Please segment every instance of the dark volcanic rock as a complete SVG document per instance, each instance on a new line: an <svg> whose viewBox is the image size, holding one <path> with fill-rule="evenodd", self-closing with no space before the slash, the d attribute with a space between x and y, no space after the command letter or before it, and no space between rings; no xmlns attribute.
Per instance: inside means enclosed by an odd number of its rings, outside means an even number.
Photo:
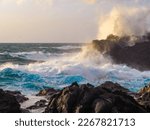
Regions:
<svg viewBox="0 0 150 130"><path fill-rule="evenodd" d="M64 88L64 89L50 97L49 103L45 111L45 112L54 113L74 113L72 112L81 113L93 113L98 112L96 113L107 112L117 112L122 113L127 112L125 113L136 112L146 112L146 110L134 100L135 99L127 94L128 90L124 88L117 84L115 84L111 82L107 82L99 86L94 88L93 86L88 84L78 85L77 83L73 83L71 86Z"/></svg>
<svg viewBox="0 0 150 130"><path fill-rule="evenodd" d="M21 107L21 113L29 113L31 112L27 109L22 109Z"/></svg>
<svg viewBox="0 0 150 130"><path fill-rule="evenodd" d="M118 46L115 46L109 53L110 57L111 56L115 63L124 64L125 64L132 67L136 68L140 70L150 70L150 42L143 42L141 43L136 43L134 46L130 47L126 47L122 48Z"/></svg>
<svg viewBox="0 0 150 130"><path fill-rule="evenodd" d="M0 90L0 113L20 113L21 112L20 108L20 104L19 104L14 96L6 92L1 89Z"/></svg>
<svg viewBox="0 0 150 130"><path fill-rule="evenodd" d="M115 63L120 64L125 64L131 67L133 67L140 70L150 70L150 38L149 40L150 35L144 36L147 38L137 40L134 44L135 45L130 46L130 37L122 37L120 38L116 36L112 35L111 35L106 38L108 39L102 40L94 40L92 44L93 44L94 48L101 52L103 54L108 55L112 58Z"/></svg>
<svg viewBox="0 0 150 130"><path fill-rule="evenodd" d="M42 100L38 101L33 105L25 109L38 109L44 107L48 106L47 105L47 101L45 100Z"/></svg>
<svg viewBox="0 0 150 130"><path fill-rule="evenodd" d="M20 91L10 91L9 90L5 91L5 92L15 97L16 99L19 103L23 103L23 102L28 100L28 98L23 95L22 95Z"/></svg>
<svg viewBox="0 0 150 130"><path fill-rule="evenodd" d="M139 91L139 94L137 100L139 103L140 104L146 108L149 113L150 111L150 85L149 85L147 86L146 86Z"/></svg>
<svg viewBox="0 0 150 130"><path fill-rule="evenodd" d="M42 90L37 94L35 95L38 96L46 96L51 95L59 91L60 90L56 90L53 88L48 88L43 90Z"/></svg>
<svg viewBox="0 0 150 130"><path fill-rule="evenodd" d="M108 81L101 85L102 88L107 90L113 92L117 91L124 92L128 93L129 91L129 90L125 88L120 86L119 84L115 83L113 83Z"/></svg>
<svg viewBox="0 0 150 130"><path fill-rule="evenodd" d="M142 95L143 93L150 92L150 84L146 86L139 91L140 92L138 93Z"/></svg>

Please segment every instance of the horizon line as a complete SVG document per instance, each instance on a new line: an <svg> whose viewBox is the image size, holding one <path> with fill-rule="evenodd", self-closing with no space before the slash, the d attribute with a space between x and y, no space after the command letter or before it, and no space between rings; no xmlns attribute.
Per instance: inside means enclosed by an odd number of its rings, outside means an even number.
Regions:
<svg viewBox="0 0 150 130"><path fill-rule="evenodd" d="M0 44L82 44L87 42L0 42Z"/></svg>

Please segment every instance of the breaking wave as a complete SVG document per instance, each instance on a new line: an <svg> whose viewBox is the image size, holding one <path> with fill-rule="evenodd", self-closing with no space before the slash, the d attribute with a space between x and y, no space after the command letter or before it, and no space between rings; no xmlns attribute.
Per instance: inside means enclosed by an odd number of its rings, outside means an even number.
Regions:
<svg viewBox="0 0 150 130"><path fill-rule="evenodd" d="M113 64L109 58L110 57L105 57L98 52L94 50L93 50L91 46L86 46L84 47L83 47L81 52L60 55L56 57L50 55L48 59L46 61L42 62L38 62L22 65L10 63L7 63L0 65L0 77L1 87L8 89L19 90L23 92L24 93L34 93L44 88L48 87L61 88L71 84L72 82L85 83L90 83L94 85L99 85L105 81L109 81L116 82L129 89L132 91L137 91L142 87L149 83L150 81L150 71L140 71L133 68L128 67L125 65L119 65Z"/></svg>

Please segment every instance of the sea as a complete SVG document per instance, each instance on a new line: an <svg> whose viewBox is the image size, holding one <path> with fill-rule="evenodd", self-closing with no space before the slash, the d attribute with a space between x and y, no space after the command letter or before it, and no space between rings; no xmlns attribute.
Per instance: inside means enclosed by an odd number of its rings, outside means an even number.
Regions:
<svg viewBox="0 0 150 130"><path fill-rule="evenodd" d="M0 88L6 90L21 91L23 94L30 95L38 93L41 89L50 88L61 89L64 87L68 86L74 82L81 84L89 83L95 86L97 86L107 81L111 81L115 83L118 83L136 93L140 89L146 85L150 83L150 71L140 71L122 64L118 65L113 63L110 57L106 57L94 50L89 46L85 43L1 43L0 46Z"/></svg>

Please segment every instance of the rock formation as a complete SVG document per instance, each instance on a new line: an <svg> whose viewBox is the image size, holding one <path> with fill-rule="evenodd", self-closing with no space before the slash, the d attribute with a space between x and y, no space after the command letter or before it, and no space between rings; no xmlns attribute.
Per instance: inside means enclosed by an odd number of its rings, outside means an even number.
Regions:
<svg viewBox="0 0 150 130"><path fill-rule="evenodd" d="M149 113L150 111L150 84L147 86L146 86L140 90L138 94L139 94L137 100L139 103L140 104L145 107L145 110L146 108Z"/></svg>
<svg viewBox="0 0 150 130"><path fill-rule="evenodd" d="M107 55L111 57L114 62L114 63L121 64L125 64L131 67L141 70L150 70L150 34L145 35L147 36L143 36L143 38L137 37L136 40L131 42L131 37L127 36L119 38L118 36L111 35L106 38L108 39L102 40L94 40L92 43L95 49L96 49L102 53L103 54L107 56Z"/></svg>
<svg viewBox="0 0 150 130"><path fill-rule="evenodd" d="M20 91L7 91L9 90L5 91L5 93L7 93L15 97L16 99L19 103L23 103L23 102L28 100L28 98L24 95L22 95Z"/></svg>
<svg viewBox="0 0 150 130"><path fill-rule="evenodd" d="M1 89L0 90L0 113L20 113L21 112L20 105L16 99L14 95L13 97L13 95L8 93L9 92L6 92Z"/></svg>
<svg viewBox="0 0 150 130"><path fill-rule="evenodd" d="M46 113L141 113L150 112L150 85L146 86L137 93L134 93L116 83L109 82L105 82L105 83L97 87L95 87L90 84L82 84L80 85L75 82L71 85L62 89L63 90L56 90L51 88L43 90L42 90L36 95L39 96L45 97L45 98L38 101L34 104L30 106L29 107L28 105L26 109L21 109L19 103L21 103L29 99L26 98L26 97L19 92L15 91L5 91L1 89L0 90L0 113L18 113L22 112L26 113L31 111L31 112L37 109L44 111Z"/></svg>
<svg viewBox="0 0 150 130"><path fill-rule="evenodd" d="M130 92L128 90L122 87L118 84L115 84L111 82L107 82L97 87L93 87L93 86L89 84L85 84L79 85L76 83L74 83L70 86L65 88L59 92L58 92L50 97L49 103L45 111L45 112L56 113L104 113L119 113L142 112L146 112L146 109L142 106L137 103L133 97L129 96L128 92Z"/></svg>

